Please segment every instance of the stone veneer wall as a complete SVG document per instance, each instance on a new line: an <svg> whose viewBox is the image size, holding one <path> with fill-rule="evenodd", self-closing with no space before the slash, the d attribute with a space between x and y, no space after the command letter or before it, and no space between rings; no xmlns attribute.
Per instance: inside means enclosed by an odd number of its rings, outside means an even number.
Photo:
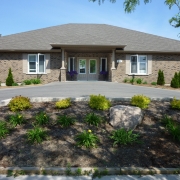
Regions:
<svg viewBox="0 0 180 180"><path fill-rule="evenodd" d="M12 70L13 75L15 83L16 82L21 82L26 79L38 78L37 77L37 75L33 75L23 73L23 54L25 53L0 53L0 81L3 83L5 83L7 77L9 68L13 69ZM49 53L50 55L50 73L41 75L38 75L40 78L44 83L56 81L59 81L61 64L61 53ZM29 54L34 54L32 53L26 53ZM38 53L33 53L36 54Z"/></svg>
<svg viewBox="0 0 180 180"><path fill-rule="evenodd" d="M164 71L165 81L166 84L170 84L171 80L174 75L175 72L179 72L180 70L180 55L172 55L156 54L152 54L152 74L148 75L147 75L136 76L134 77L141 78L148 83L155 82L157 81L157 78L159 69L163 70ZM123 60L124 61L118 64L116 61L116 70L113 71L112 76L112 81L115 82L124 82L122 81L126 78L132 78L132 76L130 76L126 75L126 63L125 58L126 60L126 54L116 54L116 60L119 59Z"/></svg>

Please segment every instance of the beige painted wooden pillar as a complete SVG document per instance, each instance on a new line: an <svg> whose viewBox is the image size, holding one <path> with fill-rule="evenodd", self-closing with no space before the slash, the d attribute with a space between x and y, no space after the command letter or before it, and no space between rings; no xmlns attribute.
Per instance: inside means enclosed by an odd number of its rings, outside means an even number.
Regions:
<svg viewBox="0 0 180 180"><path fill-rule="evenodd" d="M64 50L63 48L61 52L62 54L62 66L60 70L60 81L62 82L66 81L66 74L65 61L65 57L64 53L65 55Z"/></svg>
<svg viewBox="0 0 180 180"><path fill-rule="evenodd" d="M112 52L112 65L111 69L116 69L115 66L115 49L113 49Z"/></svg>

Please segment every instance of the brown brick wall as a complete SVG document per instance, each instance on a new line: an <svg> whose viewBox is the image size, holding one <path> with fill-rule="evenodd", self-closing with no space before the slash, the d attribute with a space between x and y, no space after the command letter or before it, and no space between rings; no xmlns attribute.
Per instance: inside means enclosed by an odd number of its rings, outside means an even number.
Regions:
<svg viewBox="0 0 180 180"><path fill-rule="evenodd" d="M0 53L0 80L3 84L5 82L8 75L8 69L11 68L12 70L13 75L15 83L16 82L21 82L26 79L38 78L37 77L37 75L32 75L23 73L23 60L22 62L23 57L23 53ZM50 56L50 69L51 67L50 73L42 75L40 77L42 81L46 83L48 82L59 81L60 72L61 64L61 53L51 53ZM33 54L32 52L31 54Z"/></svg>
<svg viewBox="0 0 180 180"><path fill-rule="evenodd" d="M180 55L169 55L157 54L153 54L152 57L152 74L148 75L134 76L138 78L142 78L143 80L149 82L147 83L156 82L157 80L157 78L159 69L160 69L164 71L165 81L166 84L170 84L171 80L174 75L175 72L179 72L180 70ZM123 60L124 61L118 64L116 61L116 70L113 72L112 77L112 81L115 82L124 82L122 81L126 78L131 78L131 76L126 75L126 63L125 58L126 60L126 55L124 54L116 54L116 60L119 59Z"/></svg>

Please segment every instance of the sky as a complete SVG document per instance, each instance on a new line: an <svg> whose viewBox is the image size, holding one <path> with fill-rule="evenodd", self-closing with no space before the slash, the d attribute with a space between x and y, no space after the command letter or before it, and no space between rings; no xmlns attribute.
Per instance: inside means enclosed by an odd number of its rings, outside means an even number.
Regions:
<svg viewBox="0 0 180 180"><path fill-rule="evenodd" d="M63 24L74 23L84 23L103 24L107 24L139 31L169 38L179 40L178 34L180 33L180 28L176 28L172 27L169 23L169 19L173 16L178 13L178 9L174 6L171 10L164 4L164 0L154 0L150 3L145 5L143 0L139 1L141 2L139 6L137 6L135 11L131 13L125 13L123 4L124 0L116 0L116 3L110 3L109 0L105 0L103 4L99 5L98 2L93 3L88 0L0 0L0 34L3 36L22 32L54 26Z"/></svg>

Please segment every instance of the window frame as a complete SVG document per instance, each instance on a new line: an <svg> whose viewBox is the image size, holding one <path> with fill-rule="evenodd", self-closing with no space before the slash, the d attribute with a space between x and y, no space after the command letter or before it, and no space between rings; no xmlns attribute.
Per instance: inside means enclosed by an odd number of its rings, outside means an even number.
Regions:
<svg viewBox="0 0 180 180"><path fill-rule="evenodd" d="M102 71L102 59L105 59L106 64L105 67L105 71L107 71L107 58L103 57L101 57L100 62L100 71Z"/></svg>
<svg viewBox="0 0 180 180"><path fill-rule="evenodd" d="M46 74L46 58L45 54L37 53L39 54L28 54L28 74ZM29 59L30 61L29 57L31 56L35 56L36 58L35 64L36 68L36 72L30 72L30 68L29 63L30 63ZM39 56L42 55L44 56L44 72L39 72Z"/></svg>
<svg viewBox="0 0 180 180"><path fill-rule="evenodd" d="M137 75L148 75L148 56L146 55L141 55L135 54L137 55L131 55L130 58L130 75L134 75L132 74ZM140 57L146 57L146 67L145 65L146 69L146 73L140 73ZM132 65L131 58L132 56L136 56L137 58L137 73L132 73L131 70Z"/></svg>

